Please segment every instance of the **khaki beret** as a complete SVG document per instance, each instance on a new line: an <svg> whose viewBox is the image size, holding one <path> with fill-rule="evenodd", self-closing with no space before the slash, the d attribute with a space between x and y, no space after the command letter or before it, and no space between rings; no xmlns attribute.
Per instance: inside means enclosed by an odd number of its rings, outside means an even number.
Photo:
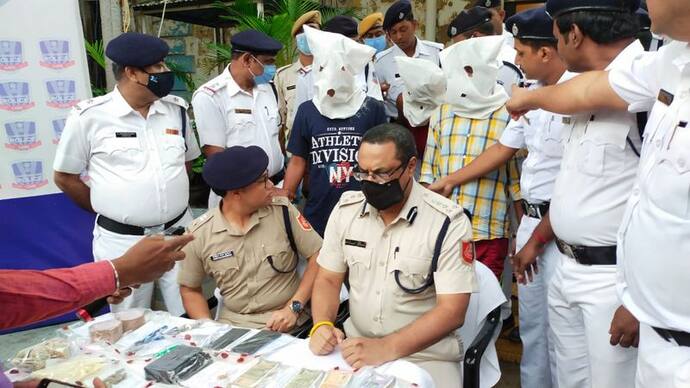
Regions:
<svg viewBox="0 0 690 388"><path fill-rule="evenodd" d="M382 12L379 12L368 15L359 23L358 32L359 36L361 37L374 27L378 25L382 26L384 20L384 16Z"/></svg>
<svg viewBox="0 0 690 388"><path fill-rule="evenodd" d="M292 37L295 37L300 29L304 25L313 23L318 24L320 27L322 18L321 13L317 10L313 10L315 11L310 11L304 14L297 19L293 25L291 33Z"/></svg>

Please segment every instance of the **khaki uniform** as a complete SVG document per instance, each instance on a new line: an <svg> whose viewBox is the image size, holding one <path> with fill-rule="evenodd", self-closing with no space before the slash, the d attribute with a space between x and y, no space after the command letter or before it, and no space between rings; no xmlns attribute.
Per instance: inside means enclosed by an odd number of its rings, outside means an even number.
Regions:
<svg viewBox="0 0 690 388"><path fill-rule="evenodd" d="M295 101L297 85L297 80L299 75L305 73L299 60L291 64L283 67L277 71L274 81L278 97L279 112L281 117L282 126L281 130L284 131L285 140L285 144L288 144L291 131L298 106L296 106Z"/></svg>
<svg viewBox="0 0 690 388"><path fill-rule="evenodd" d="M196 239L184 247L186 257L182 262L178 278L179 285L190 287L200 287L207 274L214 279L223 296L223 308L218 321L238 326L257 328L264 327L272 312L281 309L291 300L301 281L298 273L294 270L286 274L277 272L269 263L268 257L272 257L274 267L282 272L295 268L298 260L290 245L285 228L282 207L288 207L292 232L300 256L309 258L319 251L322 240L296 208L285 197L275 197L273 204L260 209L252 215L247 232L239 231L229 224L218 207L211 210L194 221L188 228ZM307 314L303 313L298 320L299 325L307 320Z"/></svg>
<svg viewBox="0 0 690 388"><path fill-rule="evenodd" d="M330 217L318 263L327 270L342 273L349 269L350 295L350 318L344 323L347 337L384 337L408 325L436 306L436 294L472 293L478 289L472 260L463 260L461 251L462 241L472 241L472 226L459 206L413 182L412 191L399 216L390 225L385 226L376 209L367 204L362 192L345 192ZM463 346L455 332L451 332L439 342L406 358L427 370L433 377L437 386L460 387ZM405 293L396 283L394 271L399 271L399 280L404 287L411 289L422 285L429 272L435 244L446 217L450 218L451 222L441 250L437 270L434 274L434 285L418 294Z"/></svg>

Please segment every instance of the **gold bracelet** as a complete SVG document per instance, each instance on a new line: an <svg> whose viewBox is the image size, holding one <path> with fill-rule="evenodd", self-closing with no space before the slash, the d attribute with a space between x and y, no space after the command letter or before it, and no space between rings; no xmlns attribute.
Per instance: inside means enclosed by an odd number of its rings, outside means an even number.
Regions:
<svg viewBox="0 0 690 388"><path fill-rule="evenodd" d="M113 270L115 279L116 287L116 293L120 288L120 281L118 272L115 267L111 260L105 260L109 263Z"/></svg>
<svg viewBox="0 0 690 388"><path fill-rule="evenodd" d="M322 326L327 326L334 327L334 326L333 322L327 321L319 321L314 325L310 331L309 336L310 338L318 328Z"/></svg>

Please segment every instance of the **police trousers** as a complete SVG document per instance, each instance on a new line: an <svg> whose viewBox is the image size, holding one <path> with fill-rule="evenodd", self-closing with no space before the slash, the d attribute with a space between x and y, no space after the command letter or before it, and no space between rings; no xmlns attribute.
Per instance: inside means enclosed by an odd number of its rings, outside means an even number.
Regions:
<svg viewBox="0 0 690 388"><path fill-rule="evenodd" d="M690 388L690 347L680 346L673 341L669 342L664 339L648 325L640 322L640 341L638 353L636 388Z"/></svg>
<svg viewBox="0 0 690 388"><path fill-rule="evenodd" d="M95 261L107 259L113 259L119 257L140 240L144 236L128 235L118 234L105 229L95 224L93 233L94 237L93 242L93 254ZM159 286L168 312L174 316L179 316L185 313L181 298L177 281L177 275L180 263L178 262L173 269L164 274L158 281ZM135 289L132 294L120 304L110 306L112 312L116 312L125 310L131 308L150 308L154 289L154 283L146 283ZM190 212L189 211L173 226L186 226L193 220Z"/></svg>
<svg viewBox="0 0 690 388"><path fill-rule="evenodd" d="M610 345L609 329L616 309L621 306L616 290L616 265L596 265L588 266L579 264L570 258L565 258L554 275L548 291L549 319L556 357L557 379L559 388L626 388L634 386L637 357L637 349Z"/></svg>

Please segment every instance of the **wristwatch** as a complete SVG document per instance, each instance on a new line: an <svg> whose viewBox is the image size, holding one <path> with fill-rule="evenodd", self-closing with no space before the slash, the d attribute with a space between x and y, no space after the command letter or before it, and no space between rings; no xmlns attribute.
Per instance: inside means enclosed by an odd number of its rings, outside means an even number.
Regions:
<svg viewBox="0 0 690 388"><path fill-rule="evenodd" d="M303 306L301 302L296 300L295 300L291 302L290 309L295 313L299 315L303 310Z"/></svg>

